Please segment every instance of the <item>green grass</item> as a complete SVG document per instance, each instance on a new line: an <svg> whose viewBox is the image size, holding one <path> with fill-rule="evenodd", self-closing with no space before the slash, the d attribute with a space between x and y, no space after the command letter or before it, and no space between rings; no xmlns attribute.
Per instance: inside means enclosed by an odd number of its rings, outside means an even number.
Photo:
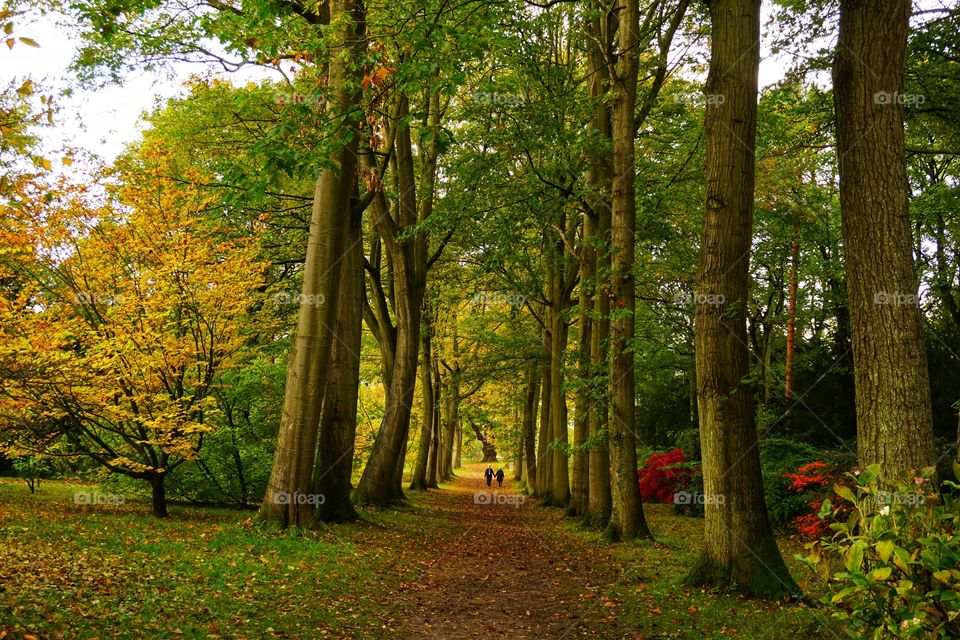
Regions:
<svg viewBox="0 0 960 640"><path fill-rule="evenodd" d="M320 532L288 533L256 525L251 512L173 506L169 520L153 519L146 503L128 502L121 507L74 505L72 494L87 487L49 482L34 496L14 481L0 481L0 626L13 638L29 633L45 638L196 638L361 637L381 628L381 618L389 613L388 594L412 574L395 566L403 554L391 551L411 545L408 536L419 520L416 509L365 513L365 524L335 526Z"/></svg>
<svg viewBox="0 0 960 640"><path fill-rule="evenodd" d="M579 539L582 544L606 546L615 563L624 568L623 572L606 594L621 620L637 631L637 638L745 638L756 640L842 638L842 633L827 611L798 603L754 599L690 588L683 584L684 577L698 556L703 524L702 518L674 516L669 505L644 504L645 513L656 542L640 541L618 545L602 545L595 532L585 531L568 522L564 526L566 533ZM823 585L815 580L807 567L792 557L803 550L802 543L789 538L779 540L781 550L791 572L806 594L816 598L822 593Z"/></svg>
<svg viewBox="0 0 960 640"><path fill-rule="evenodd" d="M402 583L416 579L432 559L429 548L456 548L449 542L464 534L457 510L441 491L418 495L397 510L365 510L360 524L333 526L317 532L285 532L257 524L251 511L173 506L170 519L159 520L149 515L149 503L129 501L121 507L74 505L73 492L90 488L61 482L48 482L33 496L22 483L0 479L0 638L62 638L71 640L217 638L261 640L267 638L385 638L403 613L395 595ZM600 585L581 605L598 615L614 617L637 638L748 638L752 640L841 637L826 611L801 604L750 599L686 588L681 581L698 553L703 520L674 516L666 505L646 505L648 521L658 541L607 545L598 533L581 529L555 509L534 509L529 520L547 539L559 557L569 554L602 564L609 583ZM788 538L780 545L794 575L807 592L817 597L823 589L793 556L802 546Z"/></svg>

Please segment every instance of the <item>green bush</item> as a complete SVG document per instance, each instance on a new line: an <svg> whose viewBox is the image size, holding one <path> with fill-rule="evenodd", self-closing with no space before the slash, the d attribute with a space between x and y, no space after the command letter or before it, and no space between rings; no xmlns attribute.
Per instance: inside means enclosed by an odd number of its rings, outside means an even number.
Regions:
<svg viewBox="0 0 960 640"><path fill-rule="evenodd" d="M55 471L53 463L50 459L33 456L23 456L13 458L12 465L17 477L23 478L32 494L36 489L40 487L41 480L49 478L53 476Z"/></svg>
<svg viewBox="0 0 960 640"><path fill-rule="evenodd" d="M823 453L811 445L787 438L762 438L759 444L759 449L763 479L765 499L771 523L776 528L781 528L809 510L809 498L791 489L791 480L784 475L795 472L801 466L824 458Z"/></svg>
<svg viewBox="0 0 960 640"><path fill-rule="evenodd" d="M699 461L702 459L699 433L699 429L684 429L677 434L675 440L676 447L680 448L683 452L685 457L688 461Z"/></svg>
<svg viewBox="0 0 960 640"><path fill-rule="evenodd" d="M847 474L851 486L836 485L835 491L840 500L838 509L825 499L820 516L831 520L832 538L809 544L810 554L805 558L797 556L828 577L829 594L822 601L834 609L833 616L841 620L851 637L891 638L960 638L960 538L956 535L960 521L960 501L955 494L960 485L945 481L945 493L938 495L932 488L933 467L919 475L894 484L879 478L879 466L875 465L858 474ZM838 518L840 512L848 515Z"/></svg>

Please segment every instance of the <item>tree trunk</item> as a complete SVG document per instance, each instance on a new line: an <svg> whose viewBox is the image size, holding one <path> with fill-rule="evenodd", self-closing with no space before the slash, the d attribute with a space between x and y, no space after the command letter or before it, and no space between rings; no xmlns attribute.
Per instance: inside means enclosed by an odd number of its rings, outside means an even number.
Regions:
<svg viewBox="0 0 960 640"><path fill-rule="evenodd" d="M833 71L843 236L851 321L857 421L858 457L861 465L880 464L885 475L895 476L934 464L931 398L915 267L913 262L903 124L904 110L904 65L911 7L910 0L878 0L874 2L840 1L840 30Z"/></svg>
<svg viewBox="0 0 960 640"><path fill-rule="evenodd" d="M446 415L444 419L444 458L442 480L448 480L454 476L454 469L459 466L458 435L457 425L459 420L459 372L450 375L450 381L447 386L446 401Z"/></svg>
<svg viewBox="0 0 960 640"><path fill-rule="evenodd" d="M603 145L594 152L594 157L587 175L587 181L591 191L590 201L593 217L590 227L593 233L591 255L587 256L595 279L590 337L590 368L588 412L588 436L592 444L588 454L587 511L584 520L586 526L602 529L607 527L611 513L610 461L607 441L608 405L606 374L609 370L607 343L609 336L609 290L611 209L609 204L611 159L608 149ZM594 102L591 127L603 142L611 139L611 112L605 98L610 88L610 76L605 55L611 50L616 18L614 14L603 14L601 3L595 0L590 4L595 14L591 17L588 27L589 56L591 73L588 90Z"/></svg>
<svg viewBox="0 0 960 640"><path fill-rule="evenodd" d="M300 503L294 496L311 493L322 399L326 385L333 339L331 329L336 321L343 251L354 183L359 134L355 115L362 69L350 60L360 59L365 47L365 15L362 3L356 0L344 0L332 8L338 30L338 39L350 54L331 57L329 68L329 85L333 90L326 109L344 120L340 132L342 144L331 159L336 168L323 169L316 183L296 333L289 358L284 403L276 450L263 504L260 511L261 517L278 522L282 526L311 526L314 522L312 505Z"/></svg>
<svg viewBox="0 0 960 640"><path fill-rule="evenodd" d="M640 48L639 33L639 9L637 0L621 0L619 17L616 74L612 89L612 231L611 254L612 291L617 312L610 328L611 369L610 378L612 408L609 426L609 444L613 478L615 485L613 515L607 528L607 538L615 540L628 540L651 536L644 517L637 476L634 357L631 344L635 334L635 286L633 274L635 247L636 206L635 195L635 115Z"/></svg>
<svg viewBox="0 0 960 640"><path fill-rule="evenodd" d="M552 467L548 447L550 436L552 396L552 384L550 358L551 358L549 320L549 308L544 313L547 324L543 331L544 352L542 366L543 374L542 381L539 431L537 443L536 484L534 496L544 499L549 497Z"/></svg>
<svg viewBox="0 0 960 640"><path fill-rule="evenodd" d="M751 391L744 381L749 373L746 320L754 190L758 67L759 63L760 0L710 0L712 39L710 70L706 87L706 205L695 292L695 345L704 488L705 530L703 552L686 580L693 585L732 588L753 595L797 594L798 590L783 561L772 532L765 507Z"/></svg>
<svg viewBox="0 0 960 640"><path fill-rule="evenodd" d="M431 420L431 449L428 463L427 486L431 488L438 488L438 484L440 451L443 445L441 433L440 410L440 405L442 388L438 372L435 367L432 367L433 372L434 396L435 400Z"/></svg>
<svg viewBox="0 0 960 640"><path fill-rule="evenodd" d="M357 503L383 506L403 497L401 456L410 430L410 411L417 380L417 356L420 340L420 310L426 286L427 261L425 232L405 234L418 220L416 187L414 179L414 160L411 148L409 124L402 122L410 111L406 96L400 95L395 144L397 182L400 193L398 197L398 220L393 220L387 212L374 207L374 223L382 236L392 266L397 320L397 349L386 410L354 497ZM397 466L401 466L401 474L397 475ZM430 191L424 198L433 198Z"/></svg>
<svg viewBox="0 0 960 640"><path fill-rule="evenodd" d="M540 380L540 365L535 359L528 364L527 379L523 417L524 461L524 478L528 495L534 495L536 491L537 458L536 439L536 429Z"/></svg>
<svg viewBox="0 0 960 640"><path fill-rule="evenodd" d="M362 332L362 309L364 290L362 233L362 217L356 214L349 224L343 258L339 304L331 366L324 399L316 467L314 475L314 492L317 496L315 514L317 519L326 522L343 522L355 520L358 516L351 501L353 461L357 421L358 392L360 381L360 356Z"/></svg>
<svg viewBox="0 0 960 640"><path fill-rule="evenodd" d="M164 518L168 517L167 504L165 490L165 482L166 474L155 474L148 477L151 486L152 498L152 512L155 517Z"/></svg>
<svg viewBox="0 0 960 640"><path fill-rule="evenodd" d="M436 399L434 394L435 388L433 383L431 362L432 356L429 320L423 328L421 337L422 353L420 367L421 389L422 398L421 425L418 453L413 476L409 489L414 490L426 490L428 486L428 469L430 461L430 450L433 445L433 418ZM430 317L429 303L427 303L426 316Z"/></svg>
<svg viewBox="0 0 960 640"><path fill-rule="evenodd" d="M513 471L514 471L513 478L514 482L521 482L523 477L524 446L523 419L522 413L525 407L525 396L519 399L520 404L514 406L513 432L516 436L516 444Z"/></svg>
<svg viewBox="0 0 960 640"><path fill-rule="evenodd" d="M559 311L552 314L554 327L551 344L552 353L551 360L551 384L553 391L551 398L552 405L550 415L551 420L552 468L550 491L550 504L554 506L566 507L570 499L569 462L567 450L568 446L568 411L564 387L563 362L567 346L569 331L569 324L561 318Z"/></svg>
<svg viewBox="0 0 960 640"><path fill-rule="evenodd" d="M462 463L461 458L462 454L463 436L462 423L459 417L456 422L456 441L453 458L453 468L458 469L462 467Z"/></svg>
<svg viewBox="0 0 960 640"><path fill-rule="evenodd" d="M785 397L788 401L792 396L792 367L795 343L796 321L796 307L798 286L799 246L798 233L795 228L791 245L791 267L788 300L788 305L785 366Z"/></svg>
<svg viewBox="0 0 960 640"><path fill-rule="evenodd" d="M595 252L591 244L593 236L593 225L586 213L584 219L584 242L581 250L582 256L579 309L579 318L580 330L577 349L578 381L574 417L574 430L571 496L567 511L568 516L582 517L586 514L588 499L588 452L586 445L589 432L589 417L591 409L590 384L592 379L590 357L592 326L593 289L595 276Z"/></svg>

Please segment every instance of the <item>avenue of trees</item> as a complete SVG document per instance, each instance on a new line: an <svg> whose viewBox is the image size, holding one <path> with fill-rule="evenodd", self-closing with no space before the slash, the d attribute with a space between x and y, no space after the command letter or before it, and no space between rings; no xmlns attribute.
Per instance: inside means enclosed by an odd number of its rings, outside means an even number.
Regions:
<svg viewBox="0 0 960 640"><path fill-rule="evenodd" d="M701 466L704 502L704 543L687 583L772 597L799 593L776 544L761 442L786 438L894 480L933 466L936 480L954 479L960 375L960 8L899 0L763 3L759 0L369 1L48 1L9 4L0 21L14 47L34 10L59 12L81 33L77 80L95 85L169 63L201 62L220 71L194 77L181 96L155 109L141 138L109 166L89 167L96 185L56 177L49 169L75 160L43 157L37 139L54 105L26 78L0 91L0 449L6 461L30 456L75 472L99 469L149 485L155 515L166 516L168 497L259 508L259 518L289 528L355 520L361 507L383 507L448 480L466 457L509 462L528 493L616 543L657 536L647 523L637 470L650 453L678 447ZM760 57L771 50L784 64L777 84L759 86ZM263 81L232 83L230 71L264 67Z"/></svg>

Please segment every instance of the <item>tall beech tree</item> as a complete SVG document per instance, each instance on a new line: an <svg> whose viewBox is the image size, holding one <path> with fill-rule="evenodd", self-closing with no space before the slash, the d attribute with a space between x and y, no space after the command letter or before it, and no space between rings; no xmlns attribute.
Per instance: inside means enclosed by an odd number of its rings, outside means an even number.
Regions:
<svg viewBox="0 0 960 640"><path fill-rule="evenodd" d="M896 475L933 464L934 454L930 386L913 256L903 122L904 108L904 68L911 7L910 0L879 0L869 3L853 0L840 2L840 27L833 71L841 209L853 352L859 462L864 465L879 464L885 474Z"/></svg>
<svg viewBox="0 0 960 640"><path fill-rule="evenodd" d="M354 448L356 437L358 399L360 380L360 358L362 335L362 305L364 293L362 226L362 212L355 211L350 214L346 230L336 324L334 328L331 363L324 396L314 477L314 492L324 498L316 505L315 516L323 522L340 522L353 520L358 517L351 500Z"/></svg>
<svg viewBox="0 0 960 640"><path fill-rule="evenodd" d="M361 504L385 505L403 496L400 480L416 381L423 299L426 291L427 270L434 260L428 254L430 237L424 229L414 229L431 215L436 166L436 155L422 169L420 189L417 184L410 125L410 102L401 87L395 91L394 108L389 137L392 142L391 161L397 196L392 208L388 202L382 190L375 195L371 206L372 221L383 243L392 272L392 296L396 318L396 344L384 418L355 494L355 501ZM424 416L425 425L433 419L429 416Z"/></svg>
<svg viewBox="0 0 960 640"><path fill-rule="evenodd" d="M649 115L667 77L670 46L688 7L688 0L681 0L676 6L666 2L653 2L645 7L642 24L639 4L632 0L616 2L612 10L617 16L617 27L613 45L606 57L610 84L611 135L612 145L610 182L611 186L610 348L610 406L608 439L612 474L612 514L606 530L608 538L625 540L651 536L645 521L637 480L634 350L636 298L634 271L636 236L636 192L635 135L638 127ZM651 81L642 100L638 101L638 78L641 54L651 40L655 47L649 77Z"/></svg>
<svg viewBox="0 0 960 640"><path fill-rule="evenodd" d="M635 287L633 273L635 250L636 203L635 188L635 116L641 42L639 4L637 0L621 0L615 6L619 20L616 41L615 65L611 75L612 144L611 207L612 234L611 239L611 292L613 297L610 332L611 369L610 373L611 407L609 426L610 457L613 474L613 514L607 528L607 536L618 541L651 536L644 516L636 474L637 462L635 424L635 381L633 347L630 343L635 333Z"/></svg>
<svg viewBox="0 0 960 640"><path fill-rule="evenodd" d="M345 0L330 8L330 22L335 28L337 46L332 47L328 73L330 93L324 108L340 121L334 133L340 143L317 179L305 263L296 333L289 355L284 405L274 460L261 511L262 518L278 521L283 526L310 526L314 524L313 502L299 498L312 492L322 401L327 384L335 333L343 262L342 257L356 184L357 157L359 146L359 107L363 74L362 60L366 49L366 14L362 0Z"/></svg>
<svg viewBox="0 0 960 640"><path fill-rule="evenodd" d="M588 92L592 105L590 128L596 137L586 178L589 205L585 214L590 220L584 224L583 267L581 306L593 306L588 310L582 310L582 316L590 322L589 360L586 387L587 438L590 444L587 454L587 502L584 520L587 525L601 529L606 528L611 514L612 505L608 435L609 398L606 389L609 371L608 352L610 300L609 292L611 207L610 202L610 174L612 161L610 157L611 117L610 106L606 99L610 86L610 76L606 56L611 50L616 28L616 14L606 10L601 0L593 0L587 26L588 66L590 73Z"/></svg>
<svg viewBox="0 0 960 640"><path fill-rule="evenodd" d="M746 381L749 371L746 317L754 199L758 76L760 49L760 0L709 0L712 36L710 66L706 87L706 203L694 298L696 369L705 505L705 533L702 553L687 578L690 584L733 588L754 595L777 595L799 591L784 563L774 537L765 506L751 390Z"/></svg>

